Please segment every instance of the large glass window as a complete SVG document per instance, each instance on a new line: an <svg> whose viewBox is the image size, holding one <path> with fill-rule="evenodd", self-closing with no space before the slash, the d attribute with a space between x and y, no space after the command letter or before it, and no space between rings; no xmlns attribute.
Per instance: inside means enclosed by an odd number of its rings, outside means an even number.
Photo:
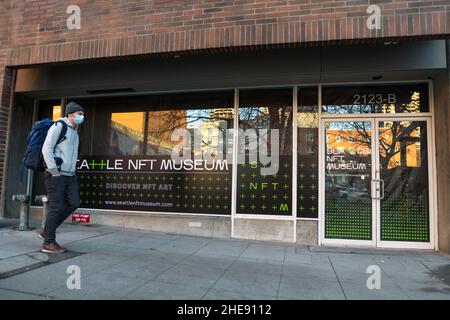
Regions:
<svg viewBox="0 0 450 320"><path fill-rule="evenodd" d="M322 112L325 114L359 114L382 113L388 114L403 113L416 113L429 111L428 96L428 89L427 84L397 84L393 85L384 85L344 86L322 86Z"/></svg>
<svg viewBox="0 0 450 320"><path fill-rule="evenodd" d="M80 103L86 110L86 122L81 126L79 159L77 168L82 208L216 214L231 214L232 133L234 113L234 91L104 98L86 101L67 99ZM177 147L179 160L172 158L172 151ZM51 116L51 109L42 110Z"/></svg>
<svg viewBox="0 0 450 320"><path fill-rule="evenodd" d="M292 119L293 115L292 108L292 88L288 89L242 90L239 94L239 120L240 138L245 144L239 143L239 154L246 157L245 163L238 163L237 194L237 214L292 215L291 205L292 201ZM276 169L272 174L267 174L261 170L268 167ZM278 141L272 139L271 133L278 133ZM275 142L279 143L276 148L271 148ZM266 156L271 157L271 161L267 161Z"/></svg>
<svg viewBox="0 0 450 320"><path fill-rule="evenodd" d="M297 217L306 218L318 218L318 127L319 123L318 104L318 87L298 88L297 136Z"/></svg>
<svg viewBox="0 0 450 320"><path fill-rule="evenodd" d="M219 214L231 214L231 200L232 144L233 110L234 92L211 92L138 97L121 100L113 99L98 100L97 109L103 122L98 124L105 136L102 140L108 139L107 148L103 148L98 141L96 150L88 160L88 166L84 166L81 161L79 169L83 206L110 209ZM101 176L96 175L91 163L97 166L107 162L105 166L107 171ZM179 162L172 157L172 151L178 150ZM95 181L92 189L92 179L100 179L100 186ZM177 136L172 135L178 132Z"/></svg>
<svg viewBox="0 0 450 320"><path fill-rule="evenodd" d="M173 132L178 129L186 129L189 133L191 140L189 144L194 154L201 156L209 152L216 156L226 157L227 152L231 154L232 150L231 146L232 140L231 130L233 125L233 92L217 92L215 93L197 93L156 96L132 97L99 99L97 103L96 118L96 130L109 133L93 142L96 153L112 155L148 155L167 156L171 155L173 149L180 141L170 139Z"/></svg>

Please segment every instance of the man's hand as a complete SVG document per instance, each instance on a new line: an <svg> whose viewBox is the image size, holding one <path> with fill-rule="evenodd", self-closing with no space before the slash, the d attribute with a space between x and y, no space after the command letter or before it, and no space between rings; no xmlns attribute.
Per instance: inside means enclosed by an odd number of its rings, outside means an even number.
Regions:
<svg viewBox="0 0 450 320"><path fill-rule="evenodd" d="M61 175L58 169L59 168L54 168L50 169L48 168L44 170L49 173L53 176L59 176Z"/></svg>

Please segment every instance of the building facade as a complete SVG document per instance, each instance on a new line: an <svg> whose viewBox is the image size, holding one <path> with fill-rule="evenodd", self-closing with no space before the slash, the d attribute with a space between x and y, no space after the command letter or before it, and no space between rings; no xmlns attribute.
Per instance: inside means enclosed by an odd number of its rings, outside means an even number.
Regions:
<svg viewBox="0 0 450 320"><path fill-rule="evenodd" d="M13 194L27 193L34 197L45 192L41 176L23 169L21 162L27 135L34 122L47 117L55 119L62 115L67 101L75 101L86 107L86 121L80 130L81 141L78 168L82 213L91 213L92 223L197 235L324 245L434 249L450 253L450 153L449 56L450 4L448 0L357 0L341 1L319 0L264 1L256 0L217 1L202 0L85 2L81 1L5 1L0 3L0 185L1 189L0 214L4 217L18 217L18 204L11 201ZM39 204L32 200L32 213L37 217L43 213ZM178 150L184 161L179 163L172 161L173 150ZM275 173L263 174L272 165L276 166ZM277 157L270 150L276 145ZM177 149L183 140L185 149Z"/></svg>

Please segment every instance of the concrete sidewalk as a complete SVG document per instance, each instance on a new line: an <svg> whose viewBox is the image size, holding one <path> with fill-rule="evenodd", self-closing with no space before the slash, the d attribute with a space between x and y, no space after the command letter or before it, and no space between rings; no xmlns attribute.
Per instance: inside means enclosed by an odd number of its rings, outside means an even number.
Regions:
<svg viewBox="0 0 450 320"><path fill-rule="evenodd" d="M235 240L226 240L196 237L117 228L65 224L58 231L56 240L70 251L62 255L46 255L39 252L42 241L37 238L36 231L21 232L13 231L11 223L0 220L0 300L5 299L450 299L450 258L430 251L412 251L310 247ZM81 289L69 290L66 285L68 277L67 268L72 265L79 266L81 271ZM369 266L380 266L381 289L369 290L366 284L370 274L366 273Z"/></svg>

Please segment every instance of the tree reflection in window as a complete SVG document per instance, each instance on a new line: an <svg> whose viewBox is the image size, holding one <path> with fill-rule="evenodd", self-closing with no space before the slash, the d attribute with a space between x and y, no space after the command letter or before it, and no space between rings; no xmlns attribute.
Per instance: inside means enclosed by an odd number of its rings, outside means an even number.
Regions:
<svg viewBox="0 0 450 320"><path fill-rule="evenodd" d="M267 149L269 153L271 149L271 130L276 129L279 134L279 156L285 156L292 155L292 123L293 119L292 106L292 89L273 89L269 90L244 90L240 92L239 127L242 130L254 129L257 135L260 129L267 129L267 139L260 142L267 144ZM257 145L246 145L246 152L248 152L253 148L255 152L258 152ZM262 135L257 137L262 140ZM245 146L238 146L242 148Z"/></svg>
<svg viewBox="0 0 450 320"><path fill-rule="evenodd" d="M143 105L140 112L111 112L110 141L109 155L155 155L170 156L174 146L181 141L171 141L172 133L177 129L187 129L191 136L191 145L192 155L203 155L209 152L213 157L221 155L218 148L222 148L221 150L225 159L226 152L232 153L232 136L227 134L227 130L232 128L234 115L233 104L233 92L229 92L181 94L162 96L152 96L147 105L146 98L142 97L136 104ZM194 133L200 134L200 150L194 150Z"/></svg>

